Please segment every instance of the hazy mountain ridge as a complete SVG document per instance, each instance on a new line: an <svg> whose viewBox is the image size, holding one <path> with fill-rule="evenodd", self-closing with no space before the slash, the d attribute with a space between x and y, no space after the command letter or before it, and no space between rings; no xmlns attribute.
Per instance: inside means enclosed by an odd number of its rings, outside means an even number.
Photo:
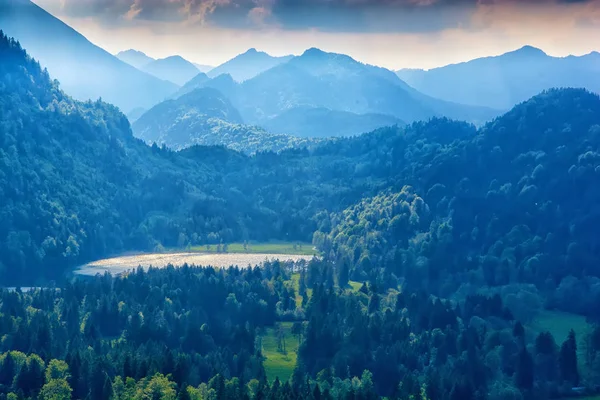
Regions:
<svg viewBox="0 0 600 400"><path fill-rule="evenodd" d="M160 79L172 82L180 86L184 85L193 78L200 73L199 69L190 62L179 56L171 56L166 58L153 61L143 67L142 70Z"/></svg>
<svg viewBox="0 0 600 400"><path fill-rule="evenodd" d="M421 94L399 79L392 71L360 63L348 56L332 53L328 53L313 48L283 64L278 65L239 85L238 93L232 94L225 92L247 120L258 123L263 119L271 118L291 108L303 106L320 107L359 114L384 114L393 116L407 122L429 118L435 116L464 117L475 122L482 122L497 115L496 111L482 107L473 107L441 101Z"/></svg>
<svg viewBox="0 0 600 400"><path fill-rule="evenodd" d="M262 121L262 125L271 132L287 132L290 134L301 137L311 137L352 136L372 131L385 126L400 125L405 125L400 119L388 115L380 114L358 114L342 111L332 110L324 108L302 107L296 107L285 111L273 118Z"/></svg>
<svg viewBox="0 0 600 400"><path fill-rule="evenodd" d="M230 74L223 73L213 78L201 73L182 87L172 98L176 98L198 88L209 87L217 89L232 102L247 123L263 127L274 133L288 133L305 137L324 137L356 135L384 126L441 116L463 119L480 124L492 118L498 112L487 108L465 106L436 99L422 94L399 79L395 73L386 69L358 62L346 55L325 52L312 47L301 55L279 64L242 83L237 82ZM248 52L239 56L247 56Z"/></svg>
<svg viewBox="0 0 600 400"><path fill-rule="evenodd" d="M416 89L428 95L441 99L466 104L478 104L500 109L507 109L546 89L562 87L579 87L600 93L600 54L595 52L582 56L553 57L538 49L531 46L526 46L517 50L496 56L482 58L429 70L410 69L397 71L398 76Z"/></svg>
<svg viewBox="0 0 600 400"><path fill-rule="evenodd" d="M222 74L230 74L234 80L238 82L242 82L255 77L261 73L278 65L289 61L293 56L274 57L264 52L257 51L253 48L220 65L211 70L207 73L210 78L214 78Z"/></svg>
<svg viewBox="0 0 600 400"><path fill-rule="evenodd" d="M196 63L191 63L201 72L206 73L214 69L214 66L200 64Z"/></svg>
<svg viewBox="0 0 600 400"><path fill-rule="evenodd" d="M172 95L172 98L177 98L182 96L193 91L193 90L205 87L205 83L207 83L211 78L207 77L206 73L200 72L190 80L183 85L177 92Z"/></svg>
<svg viewBox="0 0 600 400"><path fill-rule="evenodd" d="M270 133L259 127L244 125L241 117L226 97L215 89L206 87L195 90L176 99L166 101L152 108L139 118L132 126L135 135L149 144L165 145L172 149L178 150L197 145L219 145L250 154L260 151L273 151L277 152L291 147L303 147L316 144L318 140L297 138L289 135Z"/></svg>
<svg viewBox="0 0 600 400"><path fill-rule="evenodd" d="M138 69L142 70L146 66L152 62L157 60L148 56L143 52L132 49L128 50L122 51L115 55L119 59L133 66Z"/></svg>
<svg viewBox="0 0 600 400"><path fill-rule="evenodd" d="M50 72L52 76L60 80L63 87L69 94L81 100L102 98L118 106L127 112L137 107L149 107L163 100L176 91L177 87L172 83L160 80L135 68L89 42L86 38L39 7L28 0L0 0L0 28L21 42Z"/></svg>

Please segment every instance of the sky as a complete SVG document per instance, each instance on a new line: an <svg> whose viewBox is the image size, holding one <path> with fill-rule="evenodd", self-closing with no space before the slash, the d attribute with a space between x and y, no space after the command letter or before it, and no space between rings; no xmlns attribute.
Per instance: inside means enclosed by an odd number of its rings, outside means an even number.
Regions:
<svg viewBox="0 0 600 400"><path fill-rule="evenodd" d="M554 56L579 55L600 50L600 0L303 0L34 0L34 2L76 29L94 43L113 53L129 49L141 50L155 59L177 54L193 62L216 66L252 47L277 56L302 53L306 48L317 47L326 51L347 54L360 61L396 70L402 68L431 68L491 55L496 55L528 45L537 47Z"/></svg>

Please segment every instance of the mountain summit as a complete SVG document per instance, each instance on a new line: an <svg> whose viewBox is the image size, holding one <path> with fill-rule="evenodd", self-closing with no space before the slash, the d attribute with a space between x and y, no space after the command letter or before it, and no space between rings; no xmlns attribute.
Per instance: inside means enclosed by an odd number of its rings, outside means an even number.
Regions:
<svg viewBox="0 0 600 400"><path fill-rule="evenodd" d="M237 56L232 59L208 72L208 76L213 78L226 73L231 75L233 79L239 82L243 82L256 76L265 71L290 60L293 56L274 57L264 52L261 52L252 47L244 53Z"/></svg>
<svg viewBox="0 0 600 400"><path fill-rule="evenodd" d="M143 52L132 49L123 51L115 55L119 59L135 67L135 68L142 69L149 64L156 60L148 56Z"/></svg>
<svg viewBox="0 0 600 400"><path fill-rule="evenodd" d="M507 109L547 89L563 87L585 88L596 92L600 92L600 81L598 77L600 73L600 65L593 53L583 56L555 57L550 56L540 49L530 46L525 46L519 49L497 56L481 58L466 62L428 70L401 70L397 72L398 76L416 89L428 95L441 99L465 104L480 105L501 109Z"/></svg>
<svg viewBox="0 0 600 400"><path fill-rule="evenodd" d="M180 86L183 85L200 73L199 69L190 62L177 55L154 61L146 65L143 69L146 72L164 80L172 82Z"/></svg>

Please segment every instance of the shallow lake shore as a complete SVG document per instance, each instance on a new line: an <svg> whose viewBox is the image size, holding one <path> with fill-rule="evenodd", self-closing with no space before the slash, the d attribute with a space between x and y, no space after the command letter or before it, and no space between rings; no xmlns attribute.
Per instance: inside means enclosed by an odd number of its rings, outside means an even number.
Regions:
<svg viewBox="0 0 600 400"><path fill-rule="evenodd" d="M80 275L92 276L108 272L114 275L120 274L135 269L139 266L146 268L151 266L155 268L163 268L169 265L177 266L181 266L187 263L188 265L209 266L220 268L225 268L233 265L241 267L245 267L259 265L268 260L292 261L296 262L302 260L309 261L313 256L285 254L249 254L237 253L233 254L227 253L212 254L192 252L181 252L179 253L158 253L127 255L94 261L79 267L73 273Z"/></svg>

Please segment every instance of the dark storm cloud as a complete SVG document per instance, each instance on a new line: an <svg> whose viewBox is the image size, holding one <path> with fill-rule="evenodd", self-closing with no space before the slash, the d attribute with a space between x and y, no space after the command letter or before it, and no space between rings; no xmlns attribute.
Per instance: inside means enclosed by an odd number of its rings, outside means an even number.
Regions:
<svg viewBox="0 0 600 400"><path fill-rule="evenodd" d="M154 21L203 23L228 28L253 28L259 26L277 26L289 30L317 29L321 31L344 32L393 32L414 33L433 32L451 28L469 28L471 16L477 5L500 5L508 3L521 6L553 7L558 4L567 5L598 2L599 0L532 0L526 1L484 0L328 0L114 0L62 0L64 13L76 17L95 17L106 23L125 23L125 21Z"/></svg>

